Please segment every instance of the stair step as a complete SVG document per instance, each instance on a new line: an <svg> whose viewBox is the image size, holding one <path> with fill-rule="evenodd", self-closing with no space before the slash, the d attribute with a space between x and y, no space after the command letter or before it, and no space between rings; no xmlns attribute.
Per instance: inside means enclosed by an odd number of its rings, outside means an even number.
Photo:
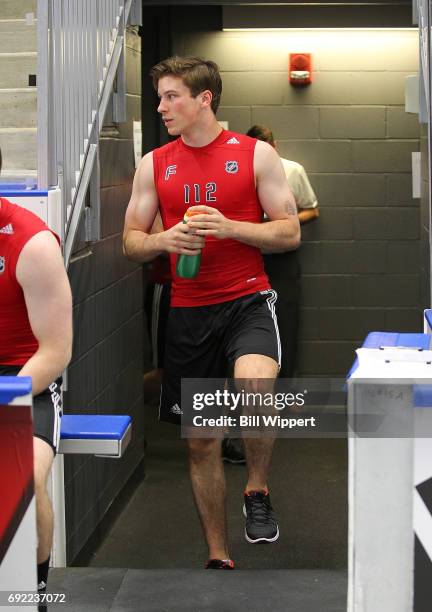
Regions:
<svg viewBox="0 0 432 612"><path fill-rule="evenodd" d="M28 184L31 186L37 184L37 170L33 169L14 169L2 168L1 177L1 183L21 183Z"/></svg>
<svg viewBox="0 0 432 612"><path fill-rule="evenodd" d="M37 31L36 22L28 26L25 20L0 20L0 53L31 52L37 52Z"/></svg>
<svg viewBox="0 0 432 612"><path fill-rule="evenodd" d="M227 611L234 612L283 611L346 612L347 575L345 571L313 570L239 570L232 572L195 570L142 570L115 568L75 567L50 569L50 592L65 593L67 602L72 603L65 608L71 612L86 610L106 610L159 612L163 610L181 612ZM61 604L54 609L61 611Z"/></svg>
<svg viewBox="0 0 432 612"><path fill-rule="evenodd" d="M31 12L36 13L37 7L37 0L1 0L0 7L0 19L17 19L24 18L25 14Z"/></svg>
<svg viewBox="0 0 432 612"><path fill-rule="evenodd" d="M13 88L28 87L28 74L36 74L37 52L20 52L18 53L0 53L0 63L1 67L0 74L0 88Z"/></svg>
<svg viewBox="0 0 432 612"><path fill-rule="evenodd" d="M0 128L0 146L2 151L3 163L5 170L5 174L9 170L25 168L31 170L36 170L37 166L37 128Z"/></svg>
<svg viewBox="0 0 432 612"><path fill-rule="evenodd" d="M37 123L37 92L36 88L23 88L21 89L6 89L0 90L0 128L24 127L36 127Z"/></svg>

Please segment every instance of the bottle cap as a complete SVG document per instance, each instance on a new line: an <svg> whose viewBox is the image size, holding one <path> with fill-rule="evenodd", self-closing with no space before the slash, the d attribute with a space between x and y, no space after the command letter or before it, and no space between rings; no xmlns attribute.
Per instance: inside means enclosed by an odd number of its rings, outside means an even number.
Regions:
<svg viewBox="0 0 432 612"><path fill-rule="evenodd" d="M184 219L185 221L190 217L191 217L195 215L203 214L203 211L195 210L190 209L192 208L188 208L185 213L184 215Z"/></svg>

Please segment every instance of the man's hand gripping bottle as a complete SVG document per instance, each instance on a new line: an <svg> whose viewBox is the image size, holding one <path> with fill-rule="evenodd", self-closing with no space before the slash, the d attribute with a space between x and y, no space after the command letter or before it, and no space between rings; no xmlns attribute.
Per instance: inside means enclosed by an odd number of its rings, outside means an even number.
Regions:
<svg viewBox="0 0 432 612"><path fill-rule="evenodd" d="M182 278L191 279L195 278L199 272L201 260L201 253L194 255L189 255L181 254L177 256L176 272L177 276ZM183 219L183 223L187 223L188 219L192 216L198 214L202 214L202 212L194 210L187 209Z"/></svg>

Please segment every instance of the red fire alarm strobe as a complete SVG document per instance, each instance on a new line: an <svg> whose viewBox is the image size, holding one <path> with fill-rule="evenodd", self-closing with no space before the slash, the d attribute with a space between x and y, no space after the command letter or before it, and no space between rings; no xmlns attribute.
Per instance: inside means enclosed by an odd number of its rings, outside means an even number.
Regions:
<svg viewBox="0 0 432 612"><path fill-rule="evenodd" d="M289 56L289 82L294 86L302 86L310 84L312 80L312 55L309 53L291 53Z"/></svg>

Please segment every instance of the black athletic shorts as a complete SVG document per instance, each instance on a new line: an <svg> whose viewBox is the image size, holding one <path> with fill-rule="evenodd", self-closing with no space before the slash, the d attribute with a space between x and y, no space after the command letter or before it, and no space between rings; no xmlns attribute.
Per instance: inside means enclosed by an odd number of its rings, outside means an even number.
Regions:
<svg viewBox="0 0 432 612"><path fill-rule="evenodd" d="M163 421L180 424L181 420L181 378L222 378L232 375L235 361L241 356L249 354L261 354L273 358L280 367L281 357L281 349L275 309L277 294L272 290L266 290L241 297L232 301L198 307L171 307L169 314L166 335L165 360L159 418Z"/></svg>
<svg viewBox="0 0 432 612"><path fill-rule="evenodd" d="M49 387L33 398L33 431L34 435L48 443L56 455L60 439L60 428L62 412L61 393L61 387L62 379L60 377L49 386ZM21 366L0 365L0 376L15 376L20 370Z"/></svg>
<svg viewBox="0 0 432 612"><path fill-rule="evenodd" d="M170 298L171 282L162 284L156 283L152 283L148 285L146 290L145 307L148 325L148 334L151 342L152 364L154 368L163 368L164 364L165 337L166 335L167 321L170 305Z"/></svg>

